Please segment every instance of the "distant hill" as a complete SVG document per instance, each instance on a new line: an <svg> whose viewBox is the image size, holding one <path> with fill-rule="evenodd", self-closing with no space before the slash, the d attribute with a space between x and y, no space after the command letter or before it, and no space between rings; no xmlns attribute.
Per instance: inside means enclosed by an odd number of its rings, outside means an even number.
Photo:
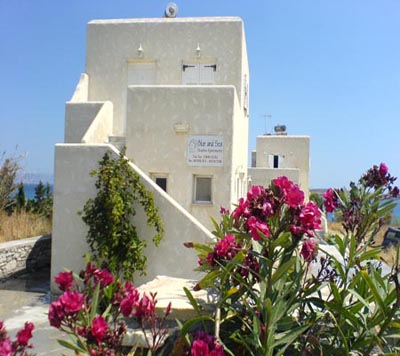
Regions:
<svg viewBox="0 0 400 356"><path fill-rule="evenodd" d="M54 176L51 174L31 173L26 173L22 175L21 180L24 184L37 184L41 181L44 183L48 183L52 186L54 181Z"/></svg>

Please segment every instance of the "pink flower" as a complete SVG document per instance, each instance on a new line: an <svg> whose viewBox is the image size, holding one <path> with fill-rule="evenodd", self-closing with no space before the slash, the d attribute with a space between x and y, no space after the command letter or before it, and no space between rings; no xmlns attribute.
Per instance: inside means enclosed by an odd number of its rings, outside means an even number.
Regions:
<svg viewBox="0 0 400 356"><path fill-rule="evenodd" d="M300 252L305 261L309 263L313 260L315 259L318 254L318 245L315 240L311 238L303 242L303 244Z"/></svg>
<svg viewBox="0 0 400 356"><path fill-rule="evenodd" d="M109 327L107 323L102 316L97 316L93 318L91 332L93 336L96 340L99 345L104 338L106 334Z"/></svg>
<svg viewBox="0 0 400 356"><path fill-rule="evenodd" d="M128 296L121 301L120 305L121 311L124 317L128 317L132 312L135 301L134 300L132 297Z"/></svg>
<svg viewBox="0 0 400 356"><path fill-rule="evenodd" d="M247 194L247 200L256 200L262 196L265 192L265 189L261 186L257 185L253 185L255 186L252 186Z"/></svg>
<svg viewBox="0 0 400 356"><path fill-rule="evenodd" d="M133 293L137 292L137 290L135 286L134 286L132 282L128 281L126 281L125 284L125 289L126 293Z"/></svg>
<svg viewBox="0 0 400 356"><path fill-rule="evenodd" d="M338 200L337 196L334 190L330 188L323 194L324 201L324 205L326 212L330 213L334 211L338 206L337 200Z"/></svg>
<svg viewBox="0 0 400 356"><path fill-rule="evenodd" d="M155 312L155 304L156 306L155 294L151 294L151 299L145 294L144 293L142 299L140 299L138 303L135 304L135 311L133 315L138 318L145 318L149 316Z"/></svg>
<svg viewBox="0 0 400 356"><path fill-rule="evenodd" d="M191 350L191 356L209 356L209 349L208 345L205 341L201 340L195 340L192 345Z"/></svg>
<svg viewBox="0 0 400 356"><path fill-rule="evenodd" d="M165 317L167 317L171 312L172 308L172 304L170 301L169 304L167 306L165 313Z"/></svg>
<svg viewBox="0 0 400 356"><path fill-rule="evenodd" d="M135 289L131 289L133 290L128 291L127 296L121 301L120 306L122 314L126 317L130 315L132 312L134 305L138 302L140 297L139 292Z"/></svg>
<svg viewBox="0 0 400 356"><path fill-rule="evenodd" d="M209 354L209 356L223 356L224 354L224 349L222 345L218 344L216 344L214 348Z"/></svg>
<svg viewBox="0 0 400 356"><path fill-rule="evenodd" d="M229 260L233 258L236 255L238 246L235 242L235 236L233 235L225 235L224 239L219 240L215 247L215 251L218 257L224 257L224 258Z"/></svg>
<svg viewBox="0 0 400 356"><path fill-rule="evenodd" d="M272 205L270 202L264 202L262 206L262 213L264 217L269 217L273 216L274 212Z"/></svg>
<svg viewBox="0 0 400 356"><path fill-rule="evenodd" d="M139 301L140 297L139 293L135 287L130 281L126 281L125 284L125 293L124 291L125 296L122 300L120 304L121 311L123 315L123 316L127 317L128 316L132 313L133 307L138 301Z"/></svg>
<svg viewBox="0 0 400 356"><path fill-rule="evenodd" d="M244 198L240 198L239 201L239 203L237 207L233 212L233 216L236 221L242 217L247 217L250 215L249 208L249 203L248 201L243 199Z"/></svg>
<svg viewBox="0 0 400 356"><path fill-rule="evenodd" d="M385 163L381 163L379 167L379 174L384 177L388 172L388 168L386 164Z"/></svg>
<svg viewBox="0 0 400 356"><path fill-rule="evenodd" d="M216 339L212 336L203 331L199 331L195 334L191 349L191 356L224 356L224 349L222 345L216 343Z"/></svg>
<svg viewBox="0 0 400 356"><path fill-rule="evenodd" d="M74 314L78 312L82 309L84 300L84 295L78 292L72 291L74 292L67 291L61 296L60 296L59 300L60 302L63 307L65 314L70 315L70 314Z"/></svg>
<svg viewBox="0 0 400 356"><path fill-rule="evenodd" d="M300 214L299 213L300 222L301 224L308 234L313 234L312 230L317 230L321 228L321 213L318 207L314 202L310 201L302 208Z"/></svg>
<svg viewBox="0 0 400 356"><path fill-rule="evenodd" d="M74 279L73 278L73 273L71 272L60 272L55 278L55 283L57 283L60 290L65 291L69 290L71 287Z"/></svg>
<svg viewBox="0 0 400 356"><path fill-rule="evenodd" d="M304 203L304 192L299 188L297 184L294 183L284 176L277 178L273 180L273 184L278 188L283 198L284 202L292 208L296 208Z"/></svg>
<svg viewBox="0 0 400 356"><path fill-rule="evenodd" d="M51 303L49 309L48 318L51 326L58 328L60 328L61 324L65 317L65 315L62 304L59 300L58 300Z"/></svg>
<svg viewBox="0 0 400 356"><path fill-rule="evenodd" d="M277 178L272 181L275 186L279 188L282 192L286 192L293 184L286 176L282 176Z"/></svg>
<svg viewBox="0 0 400 356"><path fill-rule="evenodd" d="M284 200L287 205L292 208L296 208L304 203L304 193L295 183L291 188L287 190Z"/></svg>
<svg viewBox="0 0 400 356"><path fill-rule="evenodd" d="M24 327L25 328L17 332L17 342L21 345L25 347L27 346L29 341L32 337L32 332L34 328L34 324L29 322L26 322Z"/></svg>
<svg viewBox="0 0 400 356"><path fill-rule="evenodd" d="M291 224L289 228L292 234L296 236L300 237L304 234L306 234L310 237L315 235L314 230L320 229L321 221L321 213L318 207L315 203L310 201L302 207L300 211L296 210L296 213L293 219L293 224Z"/></svg>
<svg viewBox="0 0 400 356"><path fill-rule="evenodd" d="M3 356L11 356L12 354L12 344L10 339L9 338L5 338L5 339L0 341L0 355Z"/></svg>
<svg viewBox="0 0 400 356"><path fill-rule="evenodd" d="M222 206L220 208L220 214L223 215L229 215L229 210L225 208Z"/></svg>
<svg viewBox="0 0 400 356"><path fill-rule="evenodd" d="M114 282L114 278L112 274L106 269L100 269L102 270L97 269L94 273L95 275L100 281L102 287L105 287L109 285Z"/></svg>
<svg viewBox="0 0 400 356"><path fill-rule="evenodd" d="M267 237L271 236L270 235L270 232L267 224L264 223L260 221L256 218L256 217L252 216L248 219L247 224L249 229L252 237L255 241L259 240L261 236L260 232Z"/></svg>
<svg viewBox="0 0 400 356"><path fill-rule="evenodd" d="M207 254L206 261L210 266L214 266L215 264L215 260L217 256L216 256L215 252L210 252ZM202 259L200 265L204 264L203 263Z"/></svg>

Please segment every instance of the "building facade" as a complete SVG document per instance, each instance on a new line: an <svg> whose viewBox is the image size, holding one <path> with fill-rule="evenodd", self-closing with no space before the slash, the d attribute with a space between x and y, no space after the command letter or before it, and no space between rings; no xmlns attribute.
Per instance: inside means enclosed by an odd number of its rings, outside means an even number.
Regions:
<svg viewBox="0 0 400 356"><path fill-rule="evenodd" d="M164 267L172 277L191 277L196 259L181 246L186 239L205 242L210 236L210 216L216 216L221 206L229 208L247 191L247 165L249 94L249 71L243 21L238 18L212 18L177 18L110 20L95 20L88 23L86 66L72 98L66 105L65 142L56 146L55 165L55 194L53 239L52 276L65 268L75 269L83 263L82 255L87 249L85 242L86 228L76 213L81 210L85 201L94 195L94 180L88 175L107 149L117 155L121 146L126 146L126 155L130 159L132 168L140 174L160 207L161 216L166 223L164 241L158 249L146 251L149 266L147 280L152 278L161 271L157 263L159 254L168 254ZM174 266L181 255L181 266ZM137 226L145 233L146 227ZM144 224L138 218L136 225Z"/></svg>
<svg viewBox="0 0 400 356"><path fill-rule="evenodd" d="M272 179L282 176L286 176L295 183L304 191L307 198L309 194L309 176L310 138L307 136L300 136L281 134L271 134L267 135L257 136L256 146L256 150L252 152L252 166L248 170L248 178L251 185L268 185Z"/></svg>

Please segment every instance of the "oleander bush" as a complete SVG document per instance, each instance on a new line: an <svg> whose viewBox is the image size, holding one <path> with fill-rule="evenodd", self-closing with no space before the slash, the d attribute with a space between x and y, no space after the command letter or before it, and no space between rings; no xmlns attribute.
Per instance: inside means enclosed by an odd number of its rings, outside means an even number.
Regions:
<svg viewBox="0 0 400 356"><path fill-rule="evenodd" d="M52 302L49 309L48 317L50 325L69 335L70 341L58 340L61 345L68 349L73 350L76 354L92 356L104 356L141 355L143 350L139 350L135 347L124 347L123 340L127 332L127 322L134 320L142 331L146 342L148 355L154 355L165 340L168 330L165 326L166 317L172 312L170 303L162 316L156 316L156 292L149 295L140 293L130 281L123 281L117 278L105 268L100 268L93 263L88 261L85 269L76 275L71 271L61 272L55 278L55 282L63 293L57 300ZM150 336L144 331L150 331Z"/></svg>
<svg viewBox="0 0 400 356"><path fill-rule="evenodd" d="M382 164L372 168L363 175L357 183L350 183L350 189L329 189L324 195L324 204L327 211L340 211L345 233L329 236L329 244L318 243L316 232L320 228L321 214L315 202L304 202L304 195L298 186L284 177L274 179L268 188L253 186L247 194L247 199L241 199L232 213L222 208L220 222L214 221L216 241L208 244L188 243L187 247L195 248L199 257L197 270L202 271L206 274L198 283L197 289L212 289L216 295L214 315L205 315L190 293L185 292L200 315L182 325L182 332L188 349L192 355L339 355L368 355L373 351L379 350L380 354L395 355L400 352L399 334L400 330L400 290L398 258L392 269L386 271L379 258L380 249L372 247L376 235L395 204L392 199L398 196L399 190L394 184L395 178L389 175L386 165ZM200 332L208 335L212 343L196 336Z"/></svg>

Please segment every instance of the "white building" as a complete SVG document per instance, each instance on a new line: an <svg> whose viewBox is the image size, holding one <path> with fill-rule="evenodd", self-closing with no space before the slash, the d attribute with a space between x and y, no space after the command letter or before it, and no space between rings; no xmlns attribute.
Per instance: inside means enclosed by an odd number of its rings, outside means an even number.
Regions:
<svg viewBox="0 0 400 356"><path fill-rule="evenodd" d="M253 185L261 185L265 186L269 184L271 180L281 176L286 176L291 180L298 184L308 199L309 191L309 164L310 138L307 136L298 136L282 134L273 134L267 135L257 136L256 146L256 150L252 152L252 167L248 169L249 182Z"/></svg>
<svg viewBox="0 0 400 356"><path fill-rule="evenodd" d="M159 248L154 249L150 243L146 252L148 258L147 281L159 274L181 277L192 277L196 261L194 253L181 246L184 241L204 241L212 236L207 228L211 228L210 216L216 216L221 206L229 208L247 191L248 103L249 72L243 23L240 18L178 18L114 20L96 20L88 23L86 67L72 98L66 105L65 143L56 146L55 163L55 193L52 262L52 277L65 268L77 270L83 265L83 255L87 248L85 240L87 228L77 214L87 200L95 195L94 180L88 173L95 168L106 150L111 150L116 157L120 145L126 145L128 158L132 161L132 168L140 174L148 189L152 191L165 224L165 237ZM147 230L139 216L135 222L143 233Z"/></svg>

